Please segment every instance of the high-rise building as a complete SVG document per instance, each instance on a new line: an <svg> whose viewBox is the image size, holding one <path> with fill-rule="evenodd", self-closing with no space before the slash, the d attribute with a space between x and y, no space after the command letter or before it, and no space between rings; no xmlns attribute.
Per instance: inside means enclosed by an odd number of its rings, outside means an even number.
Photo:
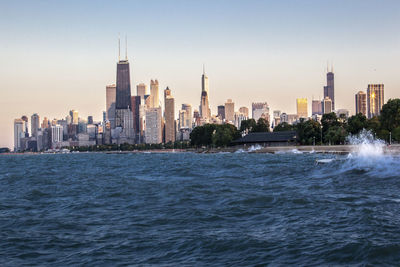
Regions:
<svg viewBox="0 0 400 267"><path fill-rule="evenodd" d="M308 107L307 98L297 98L296 102L297 106L297 112L298 118L308 118Z"/></svg>
<svg viewBox="0 0 400 267"><path fill-rule="evenodd" d="M238 130L239 129L240 129L241 124L243 120L247 120L249 118L244 114L240 112L235 112L234 115L234 124Z"/></svg>
<svg viewBox="0 0 400 267"><path fill-rule="evenodd" d="M186 103L182 104L182 110L186 111L186 115L185 119L184 126L185 127L192 129L193 118L192 107L190 104L184 104Z"/></svg>
<svg viewBox="0 0 400 267"><path fill-rule="evenodd" d="M37 133L40 127L40 118L38 114L36 113L34 113L31 117L31 133L33 137L37 137Z"/></svg>
<svg viewBox="0 0 400 267"><path fill-rule="evenodd" d="M93 124L94 123L93 118L93 116L88 116L88 120L87 118L88 124Z"/></svg>
<svg viewBox="0 0 400 267"><path fill-rule="evenodd" d="M54 148L59 147L59 143L63 141L63 128L62 126L57 124L58 125L55 125L51 126L51 137L52 147Z"/></svg>
<svg viewBox="0 0 400 267"><path fill-rule="evenodd" d="M323 103L323 113L325 114L333 112L332 103L331 99L328 96L324 98Z"/></svg>
<svg viewBox="0 0 400 267"><path fill-rule="evenodd" d="M165 110L164 114L165 120L165 143L172 142L176 141L175 140L176 134L175 121L174 117L175 111L175 102L173 96L172 98L171 90L167 87L164 91L164 96Z"/></svg>
<svg viewBox="0 0 400 267"><path fill-rule="evenodd" d="M49 127L49 122L47 118L48 117L44 117L41 127L43 129L45 129Z"/></svg>
<svg viewBox="0 0 400 267"><path fill-rule="evenodd" d="M270 121L269 108L267 102L260 102L258 103L252 103L252 118L256 121L261 117L269 121Z"/></svg>
<svg viewBox="0 0 400 267"><path fill-rule="evenodd" d="M148 94L147 91L147 85L143 83L139 83L137 86L137 96L140 96L142 100L143 98L144 100L144 96Z"/></svg>
<svg viewBox="0 0 400 267"><path fill-rule="evenodd" d="M186 124L187 123L187 119L188 115L186 110L180 110L179 113L179 119L178 130L184 128L188 128Z"/></svg>
<svg viewBox="0 0 400 267"><path fill-rule="evenodd" d="M328 68L327 73L327 84L328 85L324 86L324 98L329 97L332 103L332 111L335 110L335 106L334 87L334 77L333 68L332 66L330 72Z"/></svg>
<svg viewBox="0 0 400 267"><path fill-rule="evenodd" d="M157 107L159 108L150 108L146 110L146 121L145 126L146 124L145 135L145 142L149 144L157 144L162 143L162 116L161 107Z"/></svg>
<svg viewBox="0 0 400 267"><path fill-rule="evenodd" d="M115 130L113 135L113 139L115 139L116 143L134 143L135 137L133 122L133 117L132 108L130 72L130 67L126 51L125 59L123 60L119 59L117 63L116 87L115 124Z"/></svg>
<svg viewBox="0 0 400 267"><path fill-rule="evenodd" d="M225 118L225 106L223 105L219 105L217 108L217 112L218 112L217 116L220 117L221 120L224 120Z"/></svg>
<svg viewBox="0 0 400 267"><path fill-rule="evenodd" d="M240 113L244 115L244 116L248 118L249 114L249 109L246 107L240 107L239 110Z"/></svg>
<svg viewBox="0 0 400 267"><path fill-rule="evenodd" d="M367 101L368 105L367 108L368 118L371 118L379 115L381 110L384 103L384 84L369 84L367 90Z"/></svg>
<svg viewBox="0 0 400 267"><path fill-rule="evenodd" d="M131 92L130 71L129 62L127 58L124 60L119 60L117 63L116 89L116 109L119 110L123 110L130 109L131 101Z"/></svg>
<svg viewBox="0 0 400 267"><path fill-rule="evenodd" d="M211 116L211 111L209 105L209 87L208 78L205 73L204 66L203 67L203 72L201 80L202 87L201 96L201 101L199 109L200 111L200 115L203 120L207 122L210 120Z"/></svg>
<svg viewBox="0 0 400 267"><path fill-rule="evenodd" d="M79 120L78 111L74 110L71 110L70 113L70 115L72 119L72 124L78 124Z"/></svg>
<svg viewBox="0 0 400 267"><path fill-rule="evenodd" d="M25 137L25 122L21 119L15 119L14 122L14 151L19 151L23 150L21 146L21 139Z"/></svg>
<svg viewBox="0 0 400 267"><path fill-rule="evenodd" d="M160 106L159 99L159 83L157 79L155 80L151 80L150 85L150 104L151 108L156 108Z"/></svg>
<svg viewBox="0 0 400 267"><path fill-rule="evenodd" d="M138 144L140 140L138 140L139 138L141 129L140 124L140 119L141 111L140 113L141 105L141 96L132 96L131 99L131 105L133 117L133 130L135 134L136 139L138 139L136 141Z"/></svg>
<svg viewBox="0 0 400 267"><path fill-rule="evenodd" d="M28 117L25 115L24 115L20 118L24 121L24 125L25 129L24 128L25 137L29 137L28 124Z"/></svg>
<svg viewBox="0 0 400 267"><path fill-rule="evenodd" d="M321 115L323 114L322 107L322 101L320 100L312 100L312 115Z"/></svg>
<svg viewBox="0 0 400 267"><path fill-rule="evenodd" d="M110 85L107 85L106 88L106 119L109 120L112 128L115 128L115 117L116 111L115 113L116 107L116 85L114 84Z"/></svg>
<svg viewBox="0 0 400 267"><path fill-rule="evenodd" d="M228 99L226 103L225 104L225 118L226 122L231 122L233 123L235 119L234 118L234 101L233 103L232 99Z"/></svg>
<svg viewBox="0 0 400 267"><path fill-rule="evenodd" d="M355 96L355 102L356 114L362 113L364 116L367 116L367 96L365 92L361 91L359 91Z"/></svg>

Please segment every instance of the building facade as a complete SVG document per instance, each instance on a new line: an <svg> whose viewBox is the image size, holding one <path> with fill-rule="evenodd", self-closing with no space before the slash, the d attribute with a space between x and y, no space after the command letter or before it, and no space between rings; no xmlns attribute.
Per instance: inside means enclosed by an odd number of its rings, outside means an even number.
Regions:
<svg viewBox="0 0 400 267"><path fill-rule="evenodd" d="M368 102L367 110L368 118L373 118L371 117L379 116L381 110L384 103L384 84L369 84L367 90L367 104Z"/></svg>
<svg viewBox="0 0 400 267"><path fill-rule="evenodd" d="M323 101L323 113L325 114L333 112L332 103L331 99L329 97L325 97Z"/></svg>
<svg viewBox="0 0 400 267"><path fill-rule="evenodd" d="M161 107L157 107L159 108L150 108L146 110L146 117L145 126L146 124L145 133L145 143L152 144L158 144L162 143L162 114Z"/></svg>
<svg viewBox="0 0 400 267"><path fill-rule="evenodd" d="M261 117L269 121L270 121L269 108L267 102L258 102L256 103L252 103L252 118L257 121Z"/></svg>
<svg viewBox="0 0 400 267"><path fill-rule="evenodd" d="M324 86L324 99L327 97L329 97L332 103L332 111L335 110L335 106L334 81L334 77L333 68L331 68L331 70L327 72L327 84L328 85Z"/></svg>
<svg viewBox="0 0 400 267"><path fill-rule="evenodd" d="M355 104L356 114L362 113L364 116L367 116L367 96L365 92L361 91L359 91L355 96Z"/></svg>
<svg viewBox="0 0 400 267"><path fill-rule="evenodd" d="M150 81L150 107L153 108L157 108L160 106L159 99L159 83L157 79Z"/></svg>
<svg viewBox="0 0 400 267"><path fill-rule="evenodd" d="M116 85L114 84L110 85L107 85L106 88L106 119L109 120L113 128L115 128L115 122L116 94Z"/></svg>
<svg viewBox="0 0 400 267"><path fill-rule="evenodd" d="M312 100L312 115L322 115L323 113L322 102L324 101L318 100Z"/></svg>
<svg viewBox="0 0 400 267"><path fill-rule="evenodd" d="M171 90L167 87L164 91L164 96L165 110L164 114L165 122L165 143L171 142L175 142L176 136L176 131L174 115L175 115L175 101L173 97L172 96Z"/></svg>
<svg viewBox="0 0 400 267"><path fill-rule="evenodd" d="M225 121L228 122L234 123L235 120L234 115L235 114L234 107L234 101L233 103L232 99L228 99L226 103L225 104Z"/></svg>
<svg viewBox="0 0 400 267"><path fill-rule="evenodd" d="M307 98L297 98L296 102L297 112L297 116L300 118L308 118L308 107Z"/></svg>

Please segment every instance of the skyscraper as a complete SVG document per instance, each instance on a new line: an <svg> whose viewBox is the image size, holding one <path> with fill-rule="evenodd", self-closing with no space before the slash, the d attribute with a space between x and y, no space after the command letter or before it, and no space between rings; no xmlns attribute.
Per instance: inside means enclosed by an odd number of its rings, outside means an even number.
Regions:
<svg viewBox="0 0 400 267"><path fill-rule="evenodd" d="M209 105L209 97L208 99L209 93L209 87L208 78L205 73L204 64L203 67L203 72L201 80L202 87L201 96L201 101L199 109L200 111L200 115L203 120L207 122L211 117L211 113Z"/></svg>
<svg viewBox="0 0 400 267"><path fill-rule="evenodd" d="M14 122L14 151L19 151L23 150L21 147L21 138L24 138L25 136L25 122L21 119L15 119Z"/></svg>
<svg viewBox="0 0 400 267"><path fill-rule="evenodd" d="M116 86L117 85L114 84L106 86L106 119L109 120L112 128L115 128L115 120L116 100Z"/></svg>
<svg viewBox="0 0 400 267"><path fill-rule="evenodd" d="M298 118L307 118L308 116L308 107L307 98L297 98L296 102L297 104L297 114Z"/></svg>
<svg viewBox="0 0 400 267"><path fill-rule="evenodd" d="M246 117L250 116L249 115L249 109L246 107L241 107L238 109L240 110L238 111Z"/></svg>
<svg viewBox="0 0 400 267"><path fill-rule="evenodd" d="M369 84L367 90L367 101L368 105L367 108L368 118L371 118L379 115L381 110L384 103L384 84Z"/></svg>
<svg viewBox="0 0 400 267"><path fill-rule="evenodd" d="M63 127L60 125L56 124L56 125L51 126L51 134L52 148L55 148L60 146L60 142L64 141L63 140Z"/></svg>
<svg viewBox="0 0 400 267"><path fill-rule="evenodd" d="M33 137L37 137L37 133L40 127L40 118L38 114L36 113L34 113L31 117L31 133Z"/></svg>
<svg viewBox="0 0 400 267"><path fill-rule="evenodd" d="M367 116L367 96L365 92L361 91L359 91L355 96L355 102L356 110L356 114L362 113L365 116Z"/></svg>
<svg viewBox="0 0 400 267"><path fill-rule="evenodd" d="M47 118L48 117L44 117L41 127L43 129L45 129L49 127L49 122Z"/></svg>
<svg viewBox="0 0 400 267"><path fill-rule="evenodd" d="M123 60L119 59L117 63L116 88L116 95L115 126L118 131L114 131L114 138L117 143L134 143L135 134L134 132L132 106L131 108L132 101L131 96L131 92L130 69L126 51L125 59Z"/></svg>
<svg viewBox="0 0 400 267"><path fill-rule="evenodd" d="M233 123L235 118L234 117L234 101L233 103L232 99L228 99L226 103L225 104L225 118L226 122L231 122Z"/></svg>
<svg viewBox="0 0 400 267"><path fill-rule="evenodd" d="M143 98L144 100L144 96L147 95L147 85L143 83L141 83L137 85L137 96L140 96L142 100Z"/></svg>
<svg viewBox="0 0 400 267"><path fill-rule="evenodd" d="M331 99L329 97L325 97L323 101L323 113L325 114L333 112L332 103Z"/></svg>
<svg viewBox="0 0 400 267"><path fill-rule="evenodd" d="M186 118L185 116L186 121L184 122L184 126L191 129L192 128L193 118L192 106L189 104L182 104L182 110L186 111Z"/></svg>
<svg viewBox="0 0 400 267"><path fill-rule="evenodd" d="M140 124L140 116L141 96L132 96L131 99L131 105L133 117L133 130L135 134L137 144L138 143L140 142L139 138L141 129Z"/></svg>
<svg viewBox="0 0 400 267"><path fill-rule="evenodd" d="M129 63L127 58L124 60L119 60L117 64L116 90L116 108L117 110L121 110L130 109L131 99L131 93L130 72Z"/></svg>
<svg viewBox="0 0 400 267"><path fill-rule="evenodd" d="M323 114L322 107L322 101L320 100L312 100L312 115L321 115Z"/></svg>
<svg viewBox="0 0 400 267"><path fill-rule="evenodd" d="M269 111L269 107L267 103L268 102L259 102L257 103L252 103L252 118L257 121L261 117L269 121L270 121Z"/></svg>
<svg viewBox="0 0 400 267"><path fill-rule="evenodd" d="M221 120L224 120L225 118L225 106L223 105L219 105L217 108L217 112L218 112L217 116L221 118Z"/></svg>
<svg viewBox="0 0 400 267"><path fill-rule="evenodd" d="M159 83L157 79L155 80L151 80L150 85L150 95L151 99L150 100L150 104L151 108L156 108L160 106L159 99Z"/></svg>
<svg viewBox="0 0 400 267"><path fill-rule="evenodd" d="M25 137L29 137L28 124L28 117L25 115L24 115L20 118L24 121L24 125L25 129L24 128Z"/></svg>
<svg viewBox="0 0 400 267"><path fill-rule="evenodd" d="M146 110L146 123L145 138L145 142L149 144L157 144L162 143L162 120L161 107L157 107L159 108L150 108Z"/></svg>
<svg viewBox="0 0 400 267"><path fill-rule="evenodd" d="M78 111L74 110L72 110L69 112L72 119L72 124L76 124L76 126L79 122L79 120Z"/></svg>
<svg viewBox="0 0 400 267"><path fill-rule="evenodd" d="M208 95L209 93L209 85L208 78L205 73L205 69L203 64L203 68L202 83L202 91L206 91L207 93Z"/></svg>
<svg viewBox="0 0 400 267"><path fill-rule="evenodd" d="M324 98L327 97L329 97L332 102L332 111L335 110L335 106L334 87L334 78L333 67L331 67L331 70L327 69L327 84L328 85L324 86Z"/></svg>
<svg viewBox="0 0 400 267"><path fill-rule="evenodd" d="M172 98L171 90L167 87L164 91L164 96L165 110L164 114L165 120L165 143L172 142L176 141L175 140L176 133L175 129L175 121L174 117L175 111L175 102L173 96Z"/></svg>

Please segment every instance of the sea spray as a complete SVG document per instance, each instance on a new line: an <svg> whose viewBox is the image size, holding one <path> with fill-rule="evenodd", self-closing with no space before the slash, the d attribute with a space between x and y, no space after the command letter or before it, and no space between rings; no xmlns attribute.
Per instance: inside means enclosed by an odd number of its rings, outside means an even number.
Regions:
<svg viewBox="0 0 400 267"><path fill-rule="evenodd" d="M347 137L347 140L352 147L352 152L348 156L346 161L341 167L339 172L358 171L366 172L369 176L378 178L383 177L388 177L397 176L400 171L399 158L384 154L385 142L374 137L373 133L364 129L358 135L351 135Z"/></svg>
<svg viewBox="0 0 400 267"><path fill-rule="evenodd" d="M381 157L384 153L383 149L385 145L384 141L375 138L371 131L368 131L364 129L357 135L349 135L346 140L354 147L351 153L350 152L350 157L355 156L367 158L376 157Z"/></svg>

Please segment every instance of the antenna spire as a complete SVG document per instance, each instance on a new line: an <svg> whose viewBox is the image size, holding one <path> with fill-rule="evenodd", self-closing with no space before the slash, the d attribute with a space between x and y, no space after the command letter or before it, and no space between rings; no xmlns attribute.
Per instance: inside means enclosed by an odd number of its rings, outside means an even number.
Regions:
<svg viewBox="0 0 400 267"><path fill-rule="evenodd" d="M128 51L127 46L127 35L125 36L126 38L125 39L126 43L125 41L126 45L125 43L126 47L126 58L125 56L126 60L128 60L127 55L127 49Z"/></svg>
<svg viewBox="0 0 400 267"><path fill-rule="evenodd" d="M203 62L203 75L205 75L205 64Z"/></svg>
<svg viewBox="0 0 400 267"><path fill-rule="evenodd" d="M120 34L118 34L118 61L120 61Z"/></svg>

